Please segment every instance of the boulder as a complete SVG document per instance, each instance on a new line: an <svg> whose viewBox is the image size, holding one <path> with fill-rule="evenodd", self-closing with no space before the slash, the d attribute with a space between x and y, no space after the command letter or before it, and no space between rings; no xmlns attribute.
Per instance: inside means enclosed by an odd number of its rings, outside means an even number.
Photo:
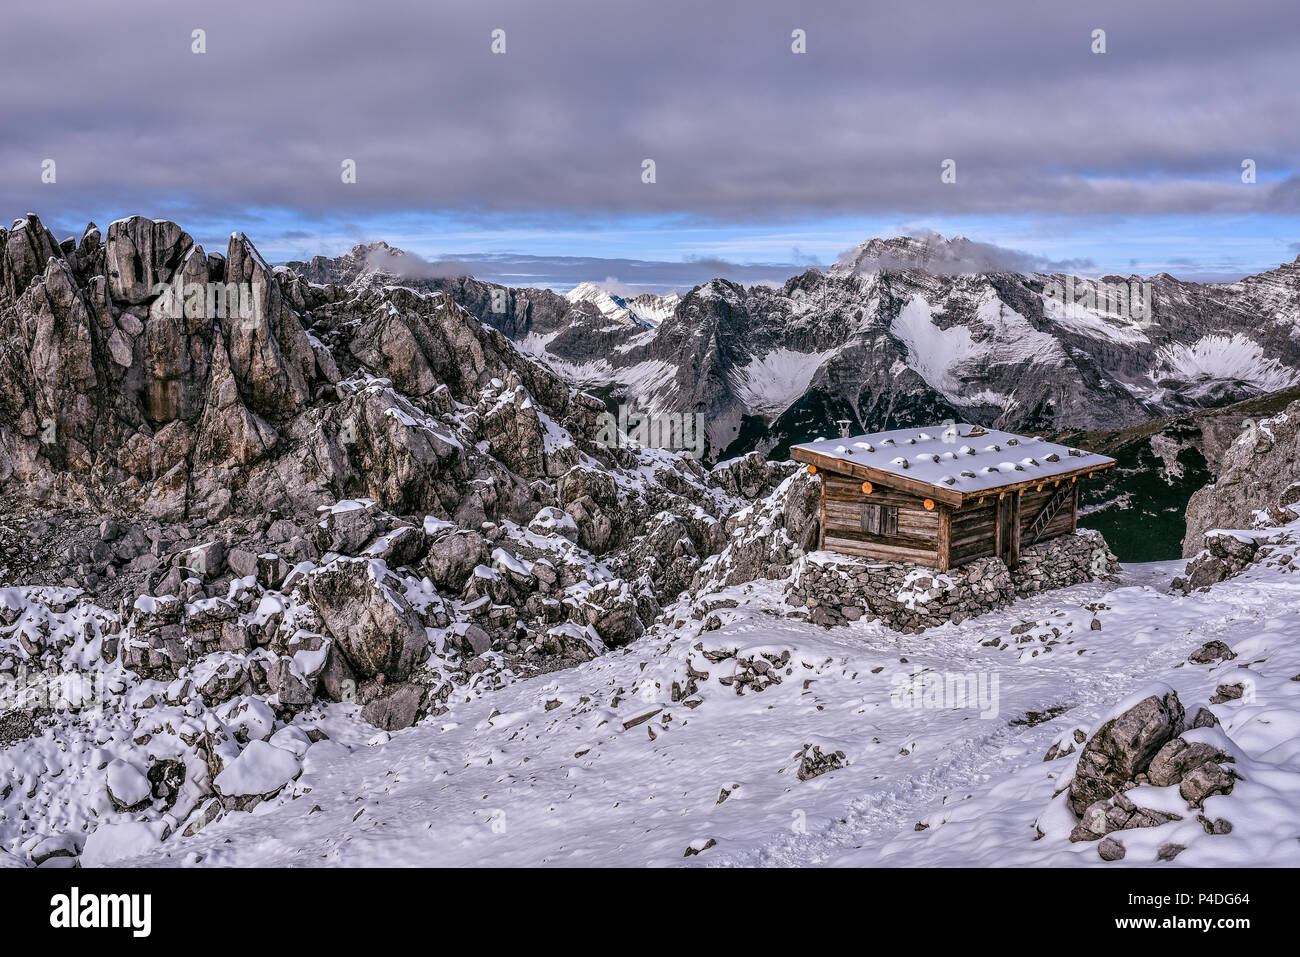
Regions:
<svg viewBox="0 0 1300 957"><path fill-rule="evenodd" d="M372 500L345 500L332 506L321 506L319 522L313 532L315 545L321 553L332 552L344 555L356 555L386 527L389 517Z"/></svg>
<svg viewBox="0 0 1300 957"><path fill-rule="evenodd" d="M425 573L440 590L448 592L460 592L478 565L486 565L489 560L489 550L487 540L478 532L466 530L457 530L439 539L430 545L423 566Z"/></svg>
<svg viewBox="0 0 1300 957"><path fill-rule="evenodd" d="M1114 838L1108 837L1100 841L1098 845L1098 853L1102 860L1110 862L1111 861L1122 860L1126 854L1126 850L1123 844Z"/></svg>
<svg viewBox="0 0 1300 957"><path fill-rule="evenodd" d="M123 812L138 812L148 807L152 800L152 786L148 777L134 764L119 759L111 762L105 772L105 784L108 797L114 809Z"/></svg>
<svg viewBox="0 0 1300 957"><path fill-rule="evenodd" d="M382 676L389 681L404 681L428 655L428 639L420 619L400 592L396 590L384 563L365 559L339 559L308 575L310 596L325 626L357 676L367 678Z"/></svg>
<svg viewBox="0 0 1300 957"><path fill-rule="evenodd" d="M214 778L213 786L228 810L248 810L265 800L272 798L301 773L301 761L294 753L261 740L254 740Z"/></svg>
<svg viewBox="0 0 1300 957"><path fill-rule="evenodd" d="M1188 661L1195 664L1211 664L1236 659L1236 655L1223 641L1213 640L1204 644L1189 656Z"/></svg>
<svg viewBox="0 0 1300 957"><path fill-rule="evenodd" d="M1145 772L1155 756L1166 743L1183 731L1185 718L1184 709L1175 692L1171 690L1146 697L1116 717L1105 722L1089 739L1082 749L1069 791L1070 806L1080 816L1095 802L1110 798L1139 773Z"/></svg>
<svg viewBox="0 0 1300 957"><path fill-rule="evenodd" d="M1194 807L1201 807L1207 798L1216 794L1229 794L1234 788L1234 775L1213 761L1207 761L1186 773L1179 785L1179 794Z"/></svg>
<svg viewBox="0 0 1300 957"><path fill-rule="evenodd" d="M1189 772L1209 762L1233 761L1232 758L1211 745L1203 742L1189 742L1179 736L1167 742L1153 758L1147 771L1150 783L1158 787L1163 787L1179 784Z"/></svg>
<svg viewBox="0 0 1300 957"><path fill-rule="evenodd" d="M637 639L644 633L644 626L638 614L637 598L629 584L621 579L602 583L588 591L580 604L584 623L591 626L605 644L611 647L619 647Z"/></svg>
<svg viewBox="0 0 1300 957"><path fill-rule="evenodd" d="M391 686L386 685L381 695L370 700L362 709L362 717L371 724L382 730L391 732L413 726L419 717L425 689L419 684L406 682Z"/></svg>
<svg viewBox="0 0 1300 957"><path fill-rule="evenodd" d="M151 787L152 797L161 803L163 807L169 810L174 807L186 781L187 771L185 764L181 760L164 759L156 761L150 765L147 774Z"/></svg>

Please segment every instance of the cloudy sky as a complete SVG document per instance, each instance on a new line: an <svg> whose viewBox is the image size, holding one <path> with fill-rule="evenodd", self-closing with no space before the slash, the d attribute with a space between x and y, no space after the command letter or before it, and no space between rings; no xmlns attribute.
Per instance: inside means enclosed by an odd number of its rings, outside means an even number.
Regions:
<svg viewBox="0 0 1300 957"><path fill-rule="evenodd" d="M291 0L249 2L5 0L0 45L5 71L0 110L0 217L36 212L61 236L132 213L175 219L210 247L240 228L274 261L341 252L358 242L381 238L430 258L469 258L492 270L563 284L573 276L660 288L721 271L753 282L825 263L871 235L957 232L1040 261L1083 261L1096 273L1137 271L1216 279L1269 268L1300 253L1300 125L1295 104L1300 70L1300 6L1271 0L1058 3L1039 0L798 0L480 0L476 2ZM941 183L941 163L956 162L956 183ZM342 183L342 162L356 161L356 183ZM794 30L805 31L807 53L792 53ZM1245 159L1255 161L1256 183L1241 182ZM645 159L655 160L655 183L641 181ZM1096 29L1105 30L1106 53L1092 53ZM53 159L56 182L42 182L42 163ZM491 51L496 29L505 30L505 53ZM200 28L207 52L192 52Z"/></svg>

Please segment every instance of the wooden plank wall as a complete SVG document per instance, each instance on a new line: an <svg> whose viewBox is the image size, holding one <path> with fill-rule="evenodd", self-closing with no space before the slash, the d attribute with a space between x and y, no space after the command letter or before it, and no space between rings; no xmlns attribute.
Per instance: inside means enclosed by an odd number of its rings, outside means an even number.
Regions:
<svg viewBox="0 0 1300 957"><path fill-rule="evenodd" d="M875 486L870 496L863 493L860 479L823 472L823 546L832 550L881 560L914 562L938 567L940 560L939 544L942 510L938 505L932 510L925 510L922 497L899 491ZM862 531L862 506L867 503L897 508L899 534L888 536L873 535Z"/></svg>
<svg viewBox="0 0 1300 957"><path fill-rule="evenodd" d="M885 561L909 561L945 569L959 567L976 559L997 554L998 499L996 494L953 510L939 504L932 510L925 510L921 496L875 485L870 496L863 494L861 479L822 471L822 548ZM1008 550L1029 546L1025 531L1056 488L1045 484L1041 492L1031 487L1018 496L1007 492L1008 505L1013 508L1013 524ZM872 535L862 530L862 504L897 507L899 533L895 536ZM1072 492L1038 540L1043 541L1075 530L1077 522L1078 486L1075 482Z"/></svg>
<svg viewBox="0 0 1300 957"><path fill-rule="evenodd" d="M997 495L986 497L983 504L973 503L952 511L951 519L949 567L956 567L978 558L994 555L996 546Z"/></svg>
<svg viewBox="0 0 1300 957"><path fill-rule="evenodd" d="M995 555L997 548L997 495L991 495L981 505L976 501L952 512L951 521L949 563L954 568L979 558ZM1066 501L1040 537L1040 541L1072 532L1076 528L1078 487L1076 483L1070 499ZM1054 491L1054 487L1046 484L1041 492L1030 487L1019 498L1019 524L1023 534ZM1021 547L1027 547L1030 543L1025 535L1021 542Z"/></svg>

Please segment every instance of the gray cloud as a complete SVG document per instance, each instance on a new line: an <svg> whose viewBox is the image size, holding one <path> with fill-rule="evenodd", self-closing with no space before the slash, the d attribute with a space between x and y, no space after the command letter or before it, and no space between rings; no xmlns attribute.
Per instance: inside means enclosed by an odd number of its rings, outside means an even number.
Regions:
<svg viewBox="0 0 1300 957"><path fill-rule="evenodd" d="M584 281L595 281L608 291L625 296L648 292L661 293L682 292L715 278L727 278L746 285L780 284L810 267L806 263L740 264L717 258L691 259L679 262L614 258L501 254L477 254L426 259L414 253L392 251L379 247L368 250L364 258L368 268L382 270L400 278L442 278L471 275L483 280L510 286L545 288L566 291Z"/></svg>
<svg viewBox="0 0 1300 957"><path fill-rule="evenodd" d="M989 274L1005 272L1024 273L1085 273L1096 269L1096 264L1092 260L1081 258L1057 260L964 237L947 238L934 231L910 231L910 242L872 240L843 254L836 265L841 269L862 273L892 269L921 269L935 275Z"/></svg>
<svg viewBox="0 0 1300 957"><path fill-rule="evenodd" d="M0 203L15 216L32 209L52 219L83 220L90 210L239 222L257 210L284 210L296 216L369 218L423 211L556 226L611 216L674 216L709 224L812 215L1036 213L1151 215L1300 211L1294 168L1300 137L1294 118L1295 51L1300 45L1300 9L1268 0L1185 0L1174 9L1124 0L1096 0L1085 7L1025 1L863 4L838 0L796 5L774 0L659 0L655 4L518 0L452 5L409 0L363 5L337 0L236 1L203 7L156 0L111 5L79 0L63 4L9 4L2 15L7 111L0 146ZM1259 163L1259 184L1242 185L1238 164L1247 156ZM939 165L945 157L957 160L958 184L940 184ZM1092 28L1106 28L1109 53L1089 53ZM507 30L507 54L490 54L489 32ZM808 53L790 53L790 31L807 30ZM39 182L44 158L57 160L58 184ZM207 30L207 54L191 54L191 30ZM359 164L356 185L339 182L345 157ZM657 183L641 183L641 161L657 162Z"/></svg>

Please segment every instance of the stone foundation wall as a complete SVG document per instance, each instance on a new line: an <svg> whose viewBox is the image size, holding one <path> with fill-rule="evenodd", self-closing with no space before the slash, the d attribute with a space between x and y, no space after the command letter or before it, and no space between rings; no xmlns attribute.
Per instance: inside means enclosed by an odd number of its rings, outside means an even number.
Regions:
<svg viewBox="0 0 1300 957"><path fill-rule="evenodd" d="M1082 530L1022 549L1020 566L1012 572L1000 558L981 558L946 573L909 563L887 563L824 551L810 553L788 587L785 600L791 605L808 609L813 622L829 627L861 619L878 619L891 628L910 634L951 621L956 622L1000 608L1019 597L1118 574L1117 560L1098 531Z"/></svg>

